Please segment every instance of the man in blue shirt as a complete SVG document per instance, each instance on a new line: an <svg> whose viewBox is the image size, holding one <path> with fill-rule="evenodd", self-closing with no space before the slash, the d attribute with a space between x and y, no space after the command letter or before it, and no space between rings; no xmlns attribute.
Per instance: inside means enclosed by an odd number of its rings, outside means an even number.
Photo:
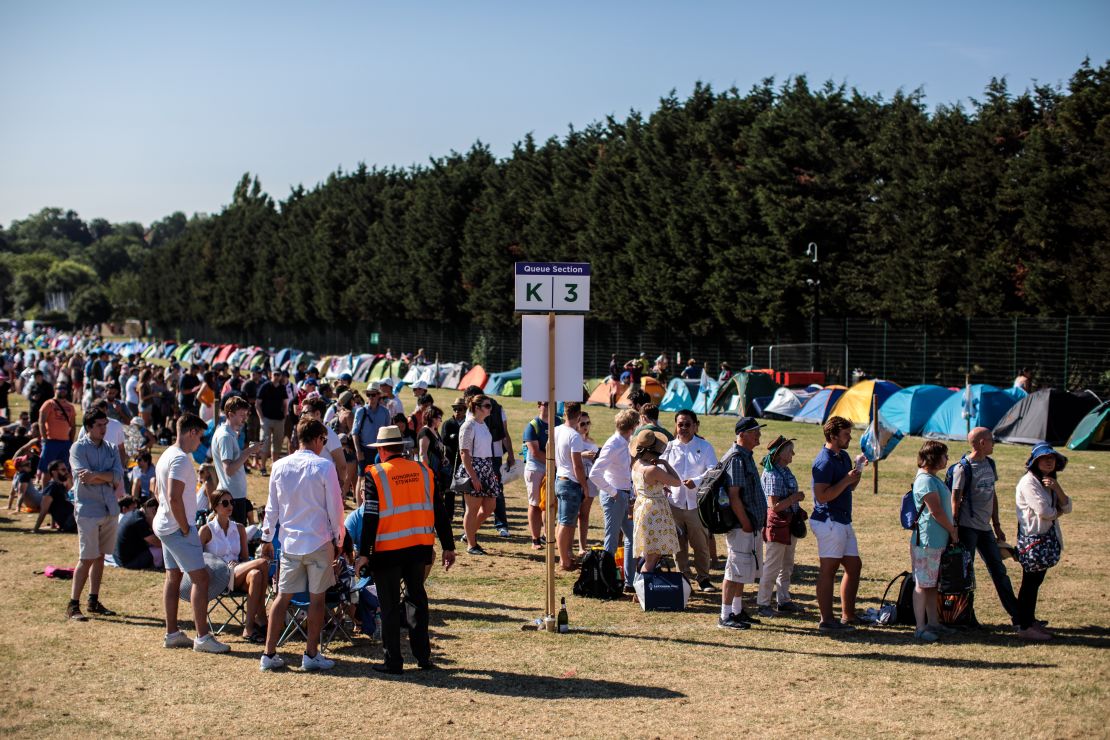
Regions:
<svg viewBox="0 0 1110 740"><path fill-rule="evenodd" d="M80 609L80 597L87 579L90 584L88 612L104 616L114 616L113 612L104 607L98 598L104 565L104 555L114 552L119 511L116 495L116 487L123 484L124 474L120 457L114 445L104 440L108 424L108 416L102 409L93 409L82 421L87 435L74 443L70 450L70 466L74 472L77 527L79 536L79 562L75 569L70 600L66 610L67 618L77 621L87 621Z"/></svg>
<svg viewBox="0 0 1110 740"><path fill-rule="evenodd" d="M859 481L863 461L854 466L851 458L846 450L851 441L852 423L843 417L833 416L828 419L823 428L826 443L816 456L812 468L814 508L810 517L811 527L817 540L820 568L816 586L816 594L821 616L820 631L833 633L853 630L858 620L854 611L862 564L852 523L852 491ZM841 620L835 620L833 614L833 592L836 573L842 565L844 570L841 585Z"/></svg>
<svg viewBox="0 0 1110 740"><path fill-rule="evenodd" d="M352 436L355 444L356 458L361 481L361 475L366 465L371 464L374 460L377 451L370 446L376 443L378 431L382 427L392 425L389 410L381 403L382 395L379 382L371 382L367 392L367 404L358 408L354 416L352 430ZM361 491L361 482L359 486Z"/></svg>

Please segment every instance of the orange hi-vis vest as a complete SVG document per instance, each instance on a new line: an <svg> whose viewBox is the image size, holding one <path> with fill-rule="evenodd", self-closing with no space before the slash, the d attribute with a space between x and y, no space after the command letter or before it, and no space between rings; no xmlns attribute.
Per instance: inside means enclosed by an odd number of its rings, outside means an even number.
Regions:
<svg viewBox="0 0 1110 740"><path fill-rule="evenodd" d="M433 546L435 537L431 476L427 468L423 464L397 457L372 466L370 473L378 493L379 515L375 546L375 552L392 551L420 545Z"/></svg>

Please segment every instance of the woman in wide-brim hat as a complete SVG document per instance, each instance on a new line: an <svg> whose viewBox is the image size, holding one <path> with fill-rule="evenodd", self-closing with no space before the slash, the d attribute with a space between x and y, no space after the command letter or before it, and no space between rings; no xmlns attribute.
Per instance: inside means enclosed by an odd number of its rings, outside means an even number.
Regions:
<svg viewBox="0 0 1110 740"><path fill-rule="evenodd" d="M767 522L762 534L764 545L764 562L757 598L759 613L763 616L774 616L776 612L798 612L802 610L791 599L790 586L798 537L792 534L791 528L794 518L804 519L806 515L799 505L805 498L790 467L794 457L794 439L780 435L767 446L768 452L762 462L761 484L768 501ZM777 608L771 609L772 591L775 591Z"/></svg>
<svg viewBox="0 0 1110 740"><path fill-rule="evenodd" d="M1016 489L1016 501L1019 530L1018 541L1019 561L1022 565L1023 575L1018 597L1017 634L1024 639L1042 641L1050 639L1052 635L1045 623L1035 618L1039 589L1050 567L1055 563L1063 549L1063 538L1058 518L1072 511L1072 503L1059 484L1056 475L1066 467L1067 458L1055 451L1050 445L1044 443L1034 446L1026 465L1027 471L1018 482ZM1041 552L1049 553L1047 560L1030 556Z"/></svg>
<svg viewBox="0 0 1110 740"><path fill-rule="evenodd" d="M682 480L670 464L661 457L666 448L667 440L661 433L643 429L634 439L632 445L632 481L636 498L634 510L633 556L644 558L640 572L649 572L654 569L664 554L677 552L679 548L676 526L671 512L665 486L679 486Z"/></svg>

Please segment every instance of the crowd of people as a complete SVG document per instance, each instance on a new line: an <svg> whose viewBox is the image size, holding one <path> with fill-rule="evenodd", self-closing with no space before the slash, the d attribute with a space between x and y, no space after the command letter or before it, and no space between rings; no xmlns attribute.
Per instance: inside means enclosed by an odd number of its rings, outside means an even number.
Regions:
<svg viewBox="0 0 1110 740"><path fill-rule="evenodd" d="M431 669L425 584L438 539L445 569L454 564L456 495L462 493L462 539L468 557L487 556L480 535L488 522L500 538L510 537L503 480L519 468L505 410L478 387L467 388L443 410L424 383L413 384L409 415L389 378L356 390L348 374L326 382L313 367L245 373L223 364L158 367L139 358L60 352L25 353L4 352L0 397L23 392L31 409L3 426L2 453L15 467L8 509L36 504L35 532L48 527L78 534L78 555L66 617L75 621L114 614L100 599L106 557L123 568L164 570L165 645L217 653L229 650L208 629L208 554L228 566L230 586L247 594L244 638L263 647L262 670L284 666L275 649L292 596L309 593L308 638L301 668L324 671L335 664L319 652L325 595L342 567L370 574L379 592L385 673L401 672L400 624L406 622L419 667ZM744 631L766 619L804 611L790 593L798 541L807 523L817 542L819 631L850 632L862 623L855 606L862 565L852 519L852 496L865 461L848 455L853 425L839 416L828 419L811 467L811 512L802 509L808 495L792 470L796 440L778 436L764 446L760 421L744 416L734 424L735 441L721 456L700 433L697 413L679 410L667 429L649 395L634 388L604 442L581 403L566 403L552 430L544 402L521 431L528 532L533 550L544 549L544 496L556 496L556 543L560 570L573 573L590 548L590 514L599 499L603 549L619 558L626 591L668 557L703 594L721 593L720 628ZM1067 459L1044 444L1034 448L1015 492L1020 542L1044 562L1023 561L1022 583L1015 595L999 548L1006 543L1000 520L990 430L979 428L969 434L970 451L955 467L952 489L944 483L948 447L932 440L922 446L913 494L918 513L910 543L917 639L932 643L951 631L936 615L936 586L940 557L949 541L958 541L981 557L1020 638L1050 640L1048 625L1036 616L1037 591L1063 544L1057 518L1072 507L1057 478ZM724 468L727 501L737 525L727 533L720 585L714 584L719 545L698 516L698 485L718 463ZM179 590L188 574L196 637L187 637L178 627ZM247 474L268 476L268 504L257 512L247 494ZM555 481L546 481L547 445L554 444ZM840 572L840 613L834 613L834 590ZM167 445L155 463L153 445Z"/></svg>

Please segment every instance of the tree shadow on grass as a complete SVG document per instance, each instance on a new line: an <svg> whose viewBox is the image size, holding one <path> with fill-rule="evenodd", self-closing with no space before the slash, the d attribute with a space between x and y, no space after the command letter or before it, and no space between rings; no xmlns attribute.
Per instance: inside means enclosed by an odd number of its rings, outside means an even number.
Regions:
<svg viewBox="0 0 1110 740"><path fill-rule="evenodd" d="M715 642L676 638L585 630L574 630L575 634L649 641L662 641L704 647L744 650L754 652L842 659L869 660L939 667L1008 670L1023 668L1055 668L1057 664L1040 662L995 661L883 653L879 652L830 653L758 646L739 643ZM905 646L914 644L904 633L856 632L854 636L867 635L866 642L883 642L887 644ZM804 633L799 630L783 630L813 636L813 631ZM846 642L853 639L847 636L837 642Z"/></svg>

